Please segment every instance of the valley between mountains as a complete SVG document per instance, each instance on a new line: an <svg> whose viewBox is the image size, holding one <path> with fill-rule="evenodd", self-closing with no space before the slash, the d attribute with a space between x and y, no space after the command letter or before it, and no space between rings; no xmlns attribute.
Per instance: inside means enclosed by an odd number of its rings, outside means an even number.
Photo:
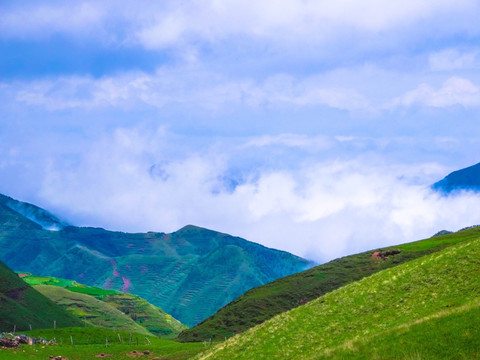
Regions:
<svg viewBox="0 0 480 360"><path fill-rule="evenodd" d="M267 248L240 238L193 226L187 226L172 234L154 233L132 234L71 226L43 209L2 195L0 199L0 246L2 250L0 266L0 330L4 332L1 339L0 359L59 359L80 360L103 357L117 359L232 359L480 359L480 259L480 226L471 226L455 232L442 230L430 238L350 255L319 265L285 252ZM472 188L453 185L455 179L465 179L461 171L448 179L449 188L440 189L443 197L457 191L476 191ZM21 345L21 341L38 343L34 345ZM466 169L467 173L478 170L474 167Z"/></svg>

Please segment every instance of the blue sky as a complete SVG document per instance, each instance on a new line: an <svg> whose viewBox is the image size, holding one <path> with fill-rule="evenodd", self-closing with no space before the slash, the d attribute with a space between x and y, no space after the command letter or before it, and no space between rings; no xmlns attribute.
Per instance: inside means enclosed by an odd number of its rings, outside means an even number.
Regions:
<svg viewBox="0 0 480 360"><path fill-rule="evenodd" d="M427 187L451 171L479 162L480 68L480 3L468 0L382 1L311 1L305 0L248 2L236 0L138 2L122 1L1 1L0 6L0 192L48 208L71 223L128 231L172 231L190 223L219 230L321 261L352 252L429 236L444 227L453 230L480 222L472 208L478 208L480 200L476 194L465 193L443 199Z"/></svg>

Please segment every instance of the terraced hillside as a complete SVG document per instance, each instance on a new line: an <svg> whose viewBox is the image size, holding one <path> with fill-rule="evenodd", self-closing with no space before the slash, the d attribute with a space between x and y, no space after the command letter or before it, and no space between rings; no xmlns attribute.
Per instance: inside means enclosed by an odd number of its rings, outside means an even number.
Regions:
<svg viewBox="0 0 480 360"><path fill-rule="evenodd" d="M309 303L275 317L202 353L197 359L309 359L389 359L393 358L412 359L472 359L480 357L480 331L476 325L480 319L480 237L448 247L435 253L377 273L361 280L344 286Z"/></svg>
<svg viewBox="0 0 480 360"><path fill-rule="evenodd" d="M184 331L180 334L179 339L186 342L214 339L222 340L233 335L244 331L269 319L276 315L306 303L351 282L356 281L380 271L438 251L452 245L480 236L480 227L463 230L456 233L432 237L432 238L382 249L374 250L341 258L296 274L289 276L250 290L198 325Z"/></svg>
<svg viewBox="0 0 480 360"><path fill-rule="evenodd" d="M15 204L15 200L4 197L0 200L0 258L13 269L39 275L44 275L70 279L89 285L135 294L160 307L189 327L196 324L251 288L270 282L278 278L303 270L312 264L308 261L286 252L267 248L240 238L193 226L187 226L171 234L151 232L135 234L109 231L98 228L84 228L69 226L58 227L55 231L47 230L36 218L24 216L25 203Z"/></svg>
<svg viewBox="0 0 480 360"><path fill-rule="evenodd" d="M114 290L109 290L83 285L71 280L62 279L51 277L40 277L29 274L20 274L23 280L50 299L68 310L91 326L97 326L105 328L120 329L167 338L174 338L187 327L161 309L149 303L145 300L135 295L127 294Z"/></svg>
<svg viewBox="0 0 480 360"><path fill-rule="evenodd" d="M56 327L78 326L81 322L78 318L72 315L35 290L22 280L11 270L4 264L0 261L0 331L13 331L15 327L19 331L30 329L30 325L34 328L46 328L53 327L56 320Z"/></svg>

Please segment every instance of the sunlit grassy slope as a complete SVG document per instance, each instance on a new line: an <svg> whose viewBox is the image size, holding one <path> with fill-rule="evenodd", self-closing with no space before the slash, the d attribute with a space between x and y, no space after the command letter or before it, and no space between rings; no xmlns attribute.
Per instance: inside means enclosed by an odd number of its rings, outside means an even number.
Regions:
<svg viewBox="0 0 480 360"><path fill-rule="evenodd" d="M307 304L280 315L201 354L197 359L318 359L333 357L341 359L347 356L354 359L359 358L451 359L456 358L470 359L479 357L478 327L473 324L479 324L480 282L480 240L478 237L449 247L441 251L377 273L371 276L345 286ZM416 246L424 248L424 243Z"/></svg>
<svg viewBox="0 0 480 360"><path fill-rule="evenodd" d="M159 308L154 306L136 295L126 294L119 291L109 290L83 285L71 280L49 277L44 277L22 274L24 280L53 301L83 319L88 324L107 328L128 330L140 333L151 334L167 338L176 337L180 331L186 328L185 326Z"/></svg>
<svg viewBox="0 0 480 360"><path fill-rule="evenodd" d="M30 325L34 328L42 328L53 327L55 320L58 327L72 326L79 325L81 321L47 298L31 287L21 279L11 270L0 261L0 332L5 331L13 331L15 327L19 331L29 329Z"/></svg>
<svg viewBox="0 0 480 360"><path fill-rule="evenodd" d="M123 331L114 331L109 329L95 328L65 328L59 329L40 330L25 333L30 336L40 337L50 340L55 338L58 345L52 346L35 345L31 346L25 345L18 349L0 349L0 359L11 360L49 359L50 355L61 356L70 360L89 360L101 358L116 360L147 359L164 359L177 360L190 358L203 349L204 345L200 343L190 344L184 344L151 336ZM148 355L144 355L143 351L149 351ZM108 348L106 346L108 339Z"/></svg>
<svg viewBox="0 0 480 360"><path fill-rule="evenodd" d="M386 248L382 250L396 250L401 252L394 256L390 256L384 260L372 257L373 250L362 253L344 257L293 275L282 278L268 284L252 289L220 310L215 314L198 325L184 331L180 335L180 341L198 341L211 339L220 340L246 330L269 319L278 314L306 303L351 282L356 281L380 271L440 250L452 245L480 236L480 228L472 228L459 232Z"/></svg>

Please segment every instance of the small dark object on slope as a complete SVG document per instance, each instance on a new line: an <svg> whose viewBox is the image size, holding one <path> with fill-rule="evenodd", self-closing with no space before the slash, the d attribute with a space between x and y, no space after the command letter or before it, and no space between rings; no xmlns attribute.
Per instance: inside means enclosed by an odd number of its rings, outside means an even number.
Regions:
<svg viewBox="0 0 480 360"><path fill-rule="evenodd" d="M385 251L374 251L371 256L373 258L381 259L383 260L387 260L388 258L388 256L394 256L400 253L402 251L398 250L387 250Z"/></svg>

